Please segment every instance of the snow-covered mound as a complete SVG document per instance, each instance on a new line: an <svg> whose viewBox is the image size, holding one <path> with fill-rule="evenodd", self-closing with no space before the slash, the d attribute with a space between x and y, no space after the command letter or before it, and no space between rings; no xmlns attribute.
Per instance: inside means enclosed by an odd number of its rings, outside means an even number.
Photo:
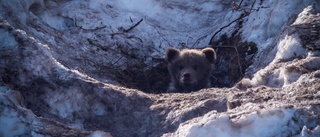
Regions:
<svg viewBox="0 0 320 137"><path fill-rule="evenodd" d="M320 2L316 0L292 1L262 0L245 0L235 1L231 0L203 1L127 0L110 1L96 0L24 0L0 0L0 132L0 136L89 136L93 137L100 136L106 137L113 136L197 136L201 137L208 136L266 136L320 136L320 58L319 54L320 18ZM230 81L232 85L242 77L246 77L231 88L211 88L189 93L175 93L149 94L133 88L164 91L169 78L163 59L165 48L172 46L179 48L205 48L209 42L220 57L212 79ZM233 68L238 71L229 70Z"/></svg>
<svg viewBox="0 0 320 137"><path fill-rule="evenodd" d="M257 136L261 137L280 136L292 136L296 134L299 134L298 136L320 136L320 125L316 126L317 117L311 117L308 119L304 119L299 121L295 121L295 119L301 119L301 113L308 113L300 110L290 109L283 109L281 110L272 110L259 112L259 111L244 115L245 117L241 118L235 122L227 115L219 115L210 113L202 117L200 120L193 124L186 124L181 126L178 131L174 134L166 135L167 136L176 136L199 137L213 137L217 136L230 137L234 136L243 137L251 136L255 137ZM300 130L299 124L312 125L317 127L313 130L309 131L307 126L304 127L300 134L296 133ZM310 117L307 114L306 117Z"/></svg>

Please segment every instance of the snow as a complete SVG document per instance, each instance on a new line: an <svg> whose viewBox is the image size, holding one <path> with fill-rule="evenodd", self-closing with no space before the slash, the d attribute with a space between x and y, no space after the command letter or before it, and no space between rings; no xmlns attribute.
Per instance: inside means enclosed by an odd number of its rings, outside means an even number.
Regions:
<svg viewBox="0 0 320 137"><path fill-rule="evenodd" d="M52 13L43 12L45 13L42 13L40 17L49 25L54 28L58 30L65 30L75 26L72 24L74 24L73 20L66 18L49 15Z"/></svg>
<svg viewBox="0 0 320 137"><path fill-rule="evenodd" d="M12 48L12 47L17 45L17 43L14 39L14 38L10 36L10 34L2 29L0 29L0 40L2 43L0 46L1 51L5 51Z"/></svg>
<svg viewBox="0 0 320 137"><path fill-rule="evenodd" d="M258 43L266 40L266 43L260 45L263 47L259 47L259 50L263 50L258 53L255 63L251 67L255 66L255 69L260 68L255 65L260 65L261 68L263 64L268 64L266 67L262 68L254 74L251 80L251 85L255 86L264 85L280 88L287 85L292 83L298 79L303 73L306 73L306 70L301 69L306 67L307 71L312 71L320 68L317 64L319 64L319 59L314 59L318 61L312 61L312 59L308 59L304 60L306 64L311 64L315 67L308 67L308 65L304 65L298 69L295 70L291 68L286 67L289 63L283 63L299 58L313 57L313 53L308 52L301 44L300 39L297 33L292 32L284 27L282 23L279 23L278 26L273 26L279 30L282 30L282 32L275 33L263 32L269 35L278 35L279 39L275 40L272 38L265 38L258 40L257 44ZM298 16L298 18L291 24L286 25L291 25L298 24L303 22L307 15L311 14L313 12L312 7L306 6ZM284 10L279 10L271 12L274 14L281 11L282 14L288 14L292 14L290 12L284 13ZM281 3L285 5L283 8L293 8L292 5ZM304 5L304 3L297 2L296 4L294 1L293 5L301 6L301 4ZM290 20L286 17L277 19L282 22L282 20ZM266 59L266 57L259 59L259 56L263 56L263 54L268 54ZM274 43L275 47L272 47ZM294 64L294 60L292 63L290 64ZM247 71L246 73L252 73ZM245 83L249 83L246 80ZM271 25L278 24L275 23ZM251 71L255 70L249 69ZM270 62L269 64L266 62ZM270 17L273 18L274 16Z"/></svg>
<svg viewBox="0 0 320 137"><path fill-rule="evenodd" d="M284 86L288 85L294 82L299 79L299 78L302 74L302 72L294 70L286 69L281 69L281 73L283 73L279 75L282 75L284 82Z"/></svg>
<svg viewBox="0 0 320 137"><path fill-rule="evenodd" d="M307 55L307 51L301 45L299 40L300 40L297 34L292 34L294 35L287 35L282 39L280 41L277 48L278 48L278 51L274 60L272 61L279 61L288 60L299 57L305 56Z"/></svg>
<svg viewBox="0 0 320 137"><path fill-rule="evenodd" d="M97 131L93 132L93 133L88 136L90 137L113 137L111 135L102 131Z"/></svg>
<svg viewBox="0 0 320 137"><path fill-rule="evenodd" d="M135 0L131 1L127 0L111 1L92 0L82 2L70 1L69 4L59 5L59 10L47 10L30 12L30 17L35 18L38 17L52 27L58 30L63 30L75 28L74 22L79 26L88 29L93 29L99 27L106 26L108 29L101 30L103 35L115 33L121 31L119 28L128 28L137 22L141 19L145 20L130 32L136 37L142 39L143 43L134 44L140 49L138 55L145 56L145 54L158 58L162 58L165 50L168 46L173 46L181 48L190 47L206 47L212 35L221 24L227 24L232 20L240 15L240 12L231 12L229 2L211 1L191 1L187 2L175 1ZM100 39L100 38L91 33L83 33L82 36L94 39ZM141 51L141 46L145 47L144 49L152 48L153 51ZM229 32L232 28L226 28L226 32ZM40 2L29 1L29 3L42 3ZM24 5L28 9L30 4ZM79 10L86 8L87 5L89 9ZM55 3L51 1L45 3ZM35 13L35 17L31 16ZM146 59L147 63L150 59Z"/></svg>
<svg viewBox="0 0 320 137"><path fill-rule="evenodd" d="M93 113L98 116L102 116L106 114L106 111L104 105L98 102L99 103L95 103L92 107Z"/></svg>
<svg viewBox="0 0 320 137"><path fill-rule="evenodd" d="M313 11L315 7L310 5L306 7L306 9L305 7L301 13L299 13L298 17L294 23L292 24L294 25L298 24L303 23L308 19L310 14L314 12Z"/></svg>
<svg viewBox="0 0 320 137"><path fill-rule="evenodd" d="M51 109L52 113L58 115L63 118L71 117L73 113L78 111L81 110L82 107L87 107L84 105L79 103L82 103L77 100L83 100L83 95L76 90L78 89L71 89L64 91L64 93L57 94L57 93L52 95L50 93L47 95L48 97L47 101Z"/></svg>
<svg viewBox="0 0 320 137"><path fill-rule="evenodd" d="M296 36L283 36L285 32L284 30L295 21L297 13L309 11L303 9L305 8L310 9L309 5L316 5L317 3L311 0L303 1L264 1L261 5L258 1L253 9L255 9L250 15L247 20L242 29L242 35L244 41L251 41L257 44L258 48L258 52L253 65L252 64L253 69L250 69L246 72L249 76L255 73L259 70L265 67L271 62L275 60L284 58L284 59L292 57L295 51L299 55L306 51L299 47L298 40L290 38ZM275 47L282 50L280 54L278 50L271 50L275 48ZM286 47L282 48L284 44L290 45L290 47ZM286 37L284 38L276 39L280 37ZM285 55L281 55L281 53L285 53ZM294 48L291 50L290 48ZM266 54L268 54L266 58Z"/></svg>
<svg viewBox="0 0 320 137"><path fill-rule="evenodd" d="M259 136L259 137L282 136L291 136L295 128L295 124L293 120L293 116L296 110L288 109L280 109L278 110L264 110L256 112L251 113L245 116L238 120L234 121L228 116L226 115L212 114L208 114L204 116L197 122L192 122L192 124L185 124L180 126L173 136L198 137L235 137L233 136L242 137L255 137ZM313 130L313 135L319 134L319 127ZM304 128L301 132L305 132ZM305 130L308 131L308 129Z"/></svg>
<svg viewBox="0 0 320 137"><path fill-rule="evenodd" d="M1 110L3 115L0 116L0 130L1 136L19 136L26 135L28 130L28 126L26 124L22 123L18 116L17 112L13 111L14 110L7 108L5 108Z"/></svg>
<svg viewBox="0 0 320 137"><path fill-rule="evenodd" d="M156 2L158 1L142 0L119 0L121 1L117 1L116 6L125 10L127 10L130 12L141 14L145 16L154 18L155 17L160 14L164 10L159 3ZM91 2L95 3L94 0L90 2L93 3Z"/></svg>
<svg viewBox="0 0 320 137"><path fill-rule="evenodd" d="M297 12L303 8L304 8L305 4L310 3L306 1L305 3L301 1L266 1L261 5L257 2L255 6L256 11L253 11L249 17L247 21L247 22L251 22L249 23L244 25L243 31L243 35L245 39L245 40L250 41L257 43L258 46L261 45L267 40L280 34L282 28L288 20L292 17L292 13ZM273 8L270 7L275 7Z"/></svg>
<svg viewBox="0 0 320 137"><path fill-rule="evenodd" d="M205 1L199 2L191 1L187 2L175 1L171 1L139 0L121 0L114 2L94 0L91 0L89 4L91 9L93 9L98 12L95 16L101 17L102 22L108 26L111 26L115 31L120 26L129 26L144 18L144 21L132 31L139 32L136 36L144 39L142 40L152 40L151 44L159 47L159 52L154 52L150 54L160 57L164 56L162 55L167 46L173 46L177 47L180 46L193 47L191 46L205 47L207 44L211 34L215 31L212 27L220 21L227 20L223 22L230 21L234 13L230 12L231 16L225 18L223 15L229 9L224 7L220 2ZM112 8L105 10L100 7L112 7ZM220 15L219 19L216 18L215 14ZM203 40L199 38L204 36ZM105 13L107 13L107 18L105 14Z"/></svg>
<svg viewBox="0 0 320 137"><path fill-rule="evenodd" d="M303 66L307 68L307 69L314 70L318 70L320 67L320 57L309 57L308 60L310 60L310 61L303 64Z"/></svg>
<svg viewBox="0 0 320 137"><path fill-rule="evenodd" d="M1 107L0 116L0 136L20 136L27 135L29 131L29 128L27 124L23 123L23 121L21 120L17 111L11 108ZM14 97L14 95L11 90L6 88L7 87L0 86L0 103L3 104L10 106L14 104L17 105L16 107L19 107L18 103L17 98L18 97Z"/></svg>
<svg viewBox="0 0 320 137"><path fill-rule="evenodd" d="M313 130L308 129L305 125L303 128L299 136L302 137L316 137L320 136L320 126L319 125Z"/></svg>
<svg viewBox="0 0 320 137"><path fill-rule="evenodd" d="M179 127L177 136L196 137L211 137L215 136L224 137L234 137L232 136L245 137L256 136L265 137L278 135L282 131L287 130L285 125L288 123L294 112L290 110L273 110L271 111L266 111L257 113L253 113L249 115L245 118L240 120L237 122L233 122L228 116L224 115L220 116L216 116L215 118L202 117L205 121L195 124L191 125L186 125Z"/></svg>

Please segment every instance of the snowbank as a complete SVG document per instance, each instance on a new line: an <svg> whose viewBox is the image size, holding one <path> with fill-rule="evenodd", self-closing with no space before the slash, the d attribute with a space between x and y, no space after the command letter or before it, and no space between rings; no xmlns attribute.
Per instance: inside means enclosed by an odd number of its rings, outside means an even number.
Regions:
<svg viewBox="0 0 320 137"><path fill-rule="evenodd" d="M224 115L220 116L212 115L202 117L198 124L193 124L192 126L188 125L184 125L179 128L177 134L173 136L199 137L210 137L214 136L221 137L225 137L240 136L238 137L255 136L265 137L274 136L288 136L282 132L286 131L287 133L291 129L287 126L292 118L293 114L293 110L270 110L272 111L255 112L248 115L241 119L236 122L231 121L230 117Z"/></svg>
<svg viewBox="0 0 320 137"><path fill-rule="evenodd" d="M280 88L296 81L302 74L309 73L318 69L319 69L318 63L320 60L320 58L315 55L317 57L309 57L310 53L315 52L307 49L302 44L300 38L301 36L296 29L294 25L300 24L304 24L307 13L308 16L312 16L312 13L317 9L307 6L298 16L294 23L285 28L283 33L281 35L277 44L276 50L273 50L269 53L272 54L272 51L276 51L275 57L273 59L265 68L261 69L253 75L253 77L250 82L246 79L242 81L243 84L249 86L247 87L263 85ZM299 59L301 59L301 63L297 63ZM305 64L313 64L311 66Z"/></svg>
<svg viewBox="0 0 320 137"><path fill-rule="evenodd" d="M300 114L298 118L296 113L302 110L286 109L278 110L264 110L244 115L239 119L233 121L229 116L210 113L202 117L196 121L189 122L181 125L178 129L174 134L168 134L163 136L203 137L232 137L236 136L241 137L255 137L286 136L292 136L298 133L295 133L300 130L300 127L298 126L299 122L295 121L295 119L302 119ZM309 129L305 126L301 131L300 135L296 136L319 136L320 134L319 125L312 130ZM303 123L312 125L311 122L307 122L309 118L302 118Z"/></svg>

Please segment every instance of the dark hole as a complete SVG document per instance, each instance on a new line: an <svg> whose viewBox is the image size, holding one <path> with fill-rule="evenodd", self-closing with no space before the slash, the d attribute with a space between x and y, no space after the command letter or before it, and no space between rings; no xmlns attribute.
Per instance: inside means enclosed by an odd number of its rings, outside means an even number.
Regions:
<svg viewBox="0 0 320 137"><path fill-rule="evenodd" d="M216 51L217 55L217 59L215 62L215 66L210 79L212 83L213 87L231 87L245 76L245 70L253 63L253 59L258 49L254 43L246 42L242 42L240 36L236 36L228 37L224 34L219 40L212 42L213 47ZM153 94L167 93L168 86L171 78L167 69L167 65L164 59L157 59L153 61L153 64L159 64L151 67L145 64L138 64L144 61L132 61L134 65L130 67L123 71L119 71L115 73L115 80L120 84L129 88L135 88L147 93L155 93ZM136 58L131 60L137 60Z"/></svg>
<svg viewBox="0 0 320 137"><path fill-rule="evenodd" d="M158 65L148 69L142 67L138 65L134 67L127 68L126 70L120 72L120 71L115 74L116 75L116 79L115 80L120 84L127 87L132 88L138 89L144 92L149 93L159 94L160 93L166 93L168 86L170 82L170 78L171 78L167 69L166 64L164 59L159 59L156 61Z"/></svg>
<svg viewBox="0 0 320 137"><path fill-rule="evenodd" d="M29 9L29 12L30 10L33 14L38 15L40 14L43 9L43 8L40 4L36 3L35 3L31 5Z"/></svg>
<svg viewBox="0 0 320 137"><path fill-rule="evenodd" d="M249 42L242 42L241 36L238 35L230 37L227 37L227 35L222 35L220 39L211 43L216 51L217 55L217 59L215 63L215 67L211 76L211 81L213 86L216 87L231 87L245 76L245 72L246 70L253 62L254 57L258 50L255 43Z"/></svg>

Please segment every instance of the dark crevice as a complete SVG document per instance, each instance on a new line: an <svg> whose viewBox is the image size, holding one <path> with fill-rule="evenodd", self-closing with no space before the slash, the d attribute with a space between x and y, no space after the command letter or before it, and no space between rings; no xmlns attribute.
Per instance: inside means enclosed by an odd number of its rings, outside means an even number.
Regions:
<svg viewBox="0 0 320 137"><path fill-rule="evenodd" d="M236 83L246 76L244 75L247 68L253 63L253 59L257 53L258 49L255 43L249 42L242 42L241 36L237 35L229 37L227 35L223 35L217 40L212 42L212 46L216 51L217 55L217 59L215 63L215 67L213 72L211 76L211 81L213 86L216 87L231 87Z"/></svg>

